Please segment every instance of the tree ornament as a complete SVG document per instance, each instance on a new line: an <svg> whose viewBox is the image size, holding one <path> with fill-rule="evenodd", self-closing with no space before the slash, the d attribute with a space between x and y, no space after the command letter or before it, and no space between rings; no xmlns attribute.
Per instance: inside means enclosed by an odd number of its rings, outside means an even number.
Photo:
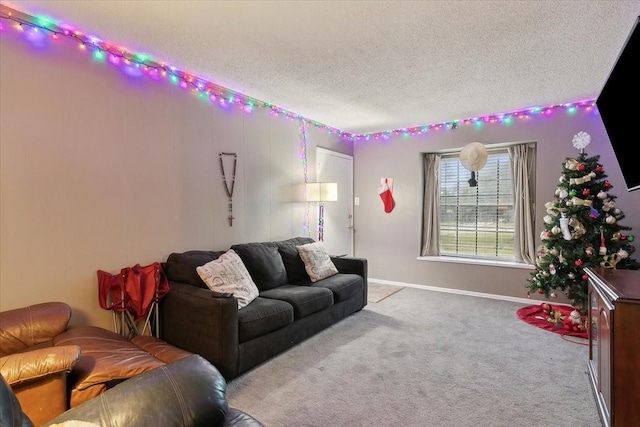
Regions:
<svg viewBox="0 0 640 427"><path fill-rule="evenodd" d="M633 242L635 239L634 235L628 235L627 237L627 241L629 242Z"/></svg>
<svg viewBox="0 0 640 427"><path fill-rule="evenodd" d="M574 190L570 190L569 192L569 196L572 198L576 196L576 191Z"/></svg>
<svg viewBox="0 0 640 427"><path fill-rule="evenodd" d="M559 193L559 197L563 199L567 198L569 194L567 190L565 189L561 189Z"/></svg>
<svg viewBox="0 0 640 427"><path fill-rule="evenodd" d="M551 298L557 298L557 294L555 292L551 292L550 295Z"/></svg>
<svg viewBox="0 0 640 427"><path fill-rule="evenodd" d="M614 216L608 215L605 219L606 223L609 224L615 224L616 222L616 218Z"/></svg>
<svg viewBox="0 0 640 427"><path fill-rule="evenodd" d="M583 265L583 261L581 259L577 259L576 261L575 259L574 265L577 267L581 267Z"/></svg>
<svg viewBox="0 0 640 427"><path fill-rule="evenodd" d="M612 184L608 181L605 180L603 185L604 185L605 188L611 188L612 186Z"/></svg>
<svg viewBox="0 0 640 427"><path fill-rule="evenodd" d="M573 137L572 142L573 146L581 151L581 152L590 144L591 140L591 136L587 132L581 131L579 132Z"/></svg>
<svg viewBox="0 0 640 427"><path fill-rule="evenodd" d="M602 228L601 226L600 231L600 242L599 255L603 256L606 255L607 251L606 244L605 246L605 241Z"/></svg>
<svg viewBox="0 0 640 427"><path fill-rule="evenodd" d="M568 159L565 163L565 168L569 170L576 170L578 166L579 162L575 159Z"/></svg>
<svg viewBox="0 0 640 427"><path fill-rule="evenodd" d="M603 170L603 166L599 164L595 167L595 171L598 172L602 172Z"/></svg>
<svg viewBox="0 0 640 427"><path fill-rule="evenodd" d="M585 165L582 163L581 163L577 165L576 169L579 171L584 171L585 169Z"/></svg>
<svg viewBox="0 0 640 427"><path fill-rule="evenodd" d="M585 196L589 196L590 192L591 191L587 188L585 188L584 190L583 188L582 195Z"/></svg>
<svg viewBox="0 0 640 427"><path fill-rule="evenodd" d="M554 265L552 264L550 264L549 267L549 271L551 275L555 275L556 273L556 269Z"/></svg>
<svg viewBox="0 0 640 427"><path fill-rule="evenodd" d="M564 213L561 213L560 226L561 229L563 234L563 238L566 240L571 240L572 236L569 230L569 220Z"/></svg>
<svg viewBox="0 0 640 427"><path fill-rule="evenodd" d="M607 198L607 196L608 196L606 192L602 191L598 192L597 196L598 198L603 200Z"/></svg>
<svg viewBox="0 0 640 427"><path fill-rule="evenodd" d="M586 255L589 257L591 257L593 254L593 248L590 246L588 246L585 250Z"/></svg>

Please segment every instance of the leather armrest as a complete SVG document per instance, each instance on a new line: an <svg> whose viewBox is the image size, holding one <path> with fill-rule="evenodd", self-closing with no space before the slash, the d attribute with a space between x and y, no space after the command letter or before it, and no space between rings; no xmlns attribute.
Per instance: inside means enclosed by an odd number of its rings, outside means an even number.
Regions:
<svg viewBox="0 0 640 427"><path fill-rule="evenodd" d="M226 382L218 370L201 356L194 354L146 372L120 383L96 397L73 408L43 425L50 426L72 420L90 422L105 427L117 427L148 426L167 427L183 425L188 426L218 426L222 424L228 411L228 404L225 396L226 390Z"/></svg>
<svg viewBox="0 0 640 427"><path fill-rule="evenodd" d="M47 302L16 309L0 312L0 356L4 356L25 350L34 346L49 342L56 336L66 330L71 316L71 309L68 304L61 302Z"/></svg>
<svg viewBox="0 0 640 427"><path fill-rule="evenodd" d="M67 345L69 346L48 347L11 355L0 357L0 373L6 380L8 384L14 385L64 371L70 372L79 359L81 351L80 347L76 345Z"/></svg>

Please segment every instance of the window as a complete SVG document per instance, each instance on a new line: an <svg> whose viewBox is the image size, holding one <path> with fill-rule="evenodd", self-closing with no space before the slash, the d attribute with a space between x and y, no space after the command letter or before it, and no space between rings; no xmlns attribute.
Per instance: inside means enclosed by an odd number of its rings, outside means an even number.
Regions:
<svg viewBox="0 0 640 427"><path fill-rule="evenodd" d="M534 142L503 145L486 146L488 154L486 164L473 174L477 184L472 186L472 172L464 168L459 158L460 150L437 153L424 153L424 190L421 247L420 255L424 257L465 257L489 260L534 264L536 251L534 235L535 225L535 169L536 147Z"/></svg>
<svg viewBox="0 0 640 427"><path fill-rule="evenodd" d="M440 209L440 229L439 250L441 255L474 256L514 260L514 217L513 190L510 159L507 150L489 152L486 164L481 170L475 172L476 186L470 185L471 172L462 165L457 154L443 155L440 161L438 173Z"/></svg>

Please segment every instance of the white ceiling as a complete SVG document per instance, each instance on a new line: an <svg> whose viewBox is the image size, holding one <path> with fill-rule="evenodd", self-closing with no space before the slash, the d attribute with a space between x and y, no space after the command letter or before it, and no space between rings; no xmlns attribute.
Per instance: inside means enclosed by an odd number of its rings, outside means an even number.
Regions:
<svg viewBox="0 0 640 427"><path fill-rule="evenodd" d="M597 97L640 11L640 1L590 0L569 1L539 0L483 1L340 1L70 0L0 0L3 4L29 14L42 14L132 50L149 54L154 60L165 62L220 85L347 132L361 134L437 123Z"/></svg>

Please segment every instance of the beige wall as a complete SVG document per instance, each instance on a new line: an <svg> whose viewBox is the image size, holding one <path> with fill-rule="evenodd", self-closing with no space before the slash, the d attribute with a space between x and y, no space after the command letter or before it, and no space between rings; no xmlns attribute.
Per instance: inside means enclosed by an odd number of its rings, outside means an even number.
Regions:
<svg viewBox="0 0 640 427"><path fill-rule="evenodd" d="M98 306L96 270L101 269L115 274L124 266L164 261L170 252L194 249L224 250L234 243L281 239L306 234L306 203L292 203L291 185L304 183L304 163L300 156L299 121L271 116L262 108L249 115L234 107L227 111L165 82L125 77L113 65L97 63L71 43L58 42L38 52L7 30L0 40L0 311L55 299L69 303L73 309L72 324L96 324L111 328L111 314ZM352 145L339 141L323 129L308 125L307 165L309 179L315 180L315 146L320 146L352 155ZM233 202L234 226L227 223L227 200L222 183L218 153L237 152L238 166Z"/></svg>
<svg viewBox="0 0 640 427"><path fill-rule="evenodd" d="M420 153L451 148L460 148L470 142L477 141L487 144L521 141L537 141L536 247L541 243L538 237L543 229L542 217L547 213L544 204L552 199L562 172L562 165L567 157L576 157L579 152L572 145L572 138L578 131L585 131L592 135L592 143L584 150L591 156L598 155L613 187L610 193L617 196L616 204L627 216L619 224L632 227L631 233L640 238L640 191L627 192L616 160L597 111L589 113L583 111L570 115L563 111L556 111L552 116L518 120L508 126L499 124L485 125L481 130L471 126L462 126L454 130L434 131L425 135L406 138L397 136L388 141L357 142L354 147L355 169L355 195L360 198L360 206L355 206L356 240L356 254L369 259L369 278L526 298L526 282L532 270L501 267L437 262L417 260L420 245L421 197L422 185ZM394 178L394 197L397 207L389 214L385 214L376 190L382 176ZM640 256L639 250L633 258Z"/></svg>

